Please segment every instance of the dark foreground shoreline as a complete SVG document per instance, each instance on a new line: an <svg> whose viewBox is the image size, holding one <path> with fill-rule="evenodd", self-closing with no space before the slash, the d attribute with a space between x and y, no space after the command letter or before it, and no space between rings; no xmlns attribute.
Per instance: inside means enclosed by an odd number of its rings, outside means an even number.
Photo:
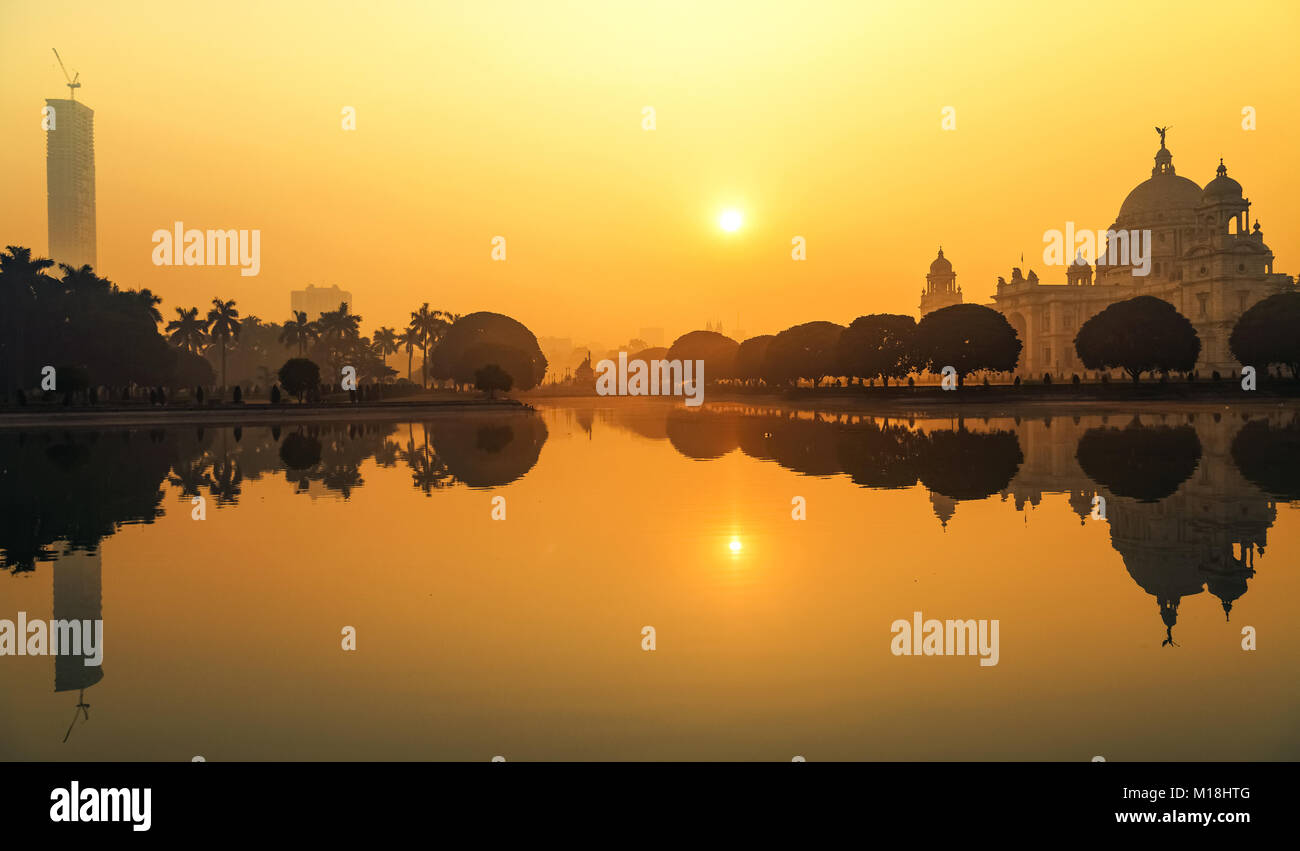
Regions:
<svg viewBox="0 0 1300 851"><path fill-rule="evenodd" d="M533 407L514 399L466 399L274 405L256 403L207 407L186 407L134 406L12 407L0 409L0 429L17 428L111 427L189 425L220 426L276 425L305 422L405 420L451 412L484 411L530 411Z"/></svg>

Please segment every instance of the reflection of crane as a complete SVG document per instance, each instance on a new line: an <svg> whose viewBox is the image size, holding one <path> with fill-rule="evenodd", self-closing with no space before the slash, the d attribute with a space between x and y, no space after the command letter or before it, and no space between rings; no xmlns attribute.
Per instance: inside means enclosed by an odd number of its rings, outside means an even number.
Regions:
<svg viewBox="0 0 1300 851"><path fill-rule="evenodd" d="M57 49L52 48L63 72L71 93L70 98L75 101L75 89L81 87L79 80L79 71L74 76L70 77L58 53Z"/></svg>
<svg viewBox="0 0 1300 851"><path fill-rule="evenodd" d="M63 740L64 744L67 741L79 715L84 714L85 719L88 721L89 717L88 713L89 705L84 702L84 688L79 691L78 703L75 708L72 721Z"/></svg>

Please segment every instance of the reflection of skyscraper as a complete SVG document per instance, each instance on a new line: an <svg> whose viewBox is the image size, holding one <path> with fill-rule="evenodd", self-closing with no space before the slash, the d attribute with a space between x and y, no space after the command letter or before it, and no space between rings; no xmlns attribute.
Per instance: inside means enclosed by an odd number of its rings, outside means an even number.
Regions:
<svg viewBox="0 0 1300 851"><path fill-rule="evenodd" d="M102 619L101 588L101 560L99 552L71 551L60 555L53 568L53 620L84 621L93 622ZM62 654L55 657L55 692L84 689L100 681L103 676L103 666L87 666L82 655Z"/></svg>
<svg viewBox="0 0 1300 851"><path fill-rule="evenodd" d="M93 138L93 110L83 103L68 99L46 99L47 106L54 110L47 134L47 193L49 253L55 261L77 267L84 265L96 266L96 228L95 173Z"/></svg>

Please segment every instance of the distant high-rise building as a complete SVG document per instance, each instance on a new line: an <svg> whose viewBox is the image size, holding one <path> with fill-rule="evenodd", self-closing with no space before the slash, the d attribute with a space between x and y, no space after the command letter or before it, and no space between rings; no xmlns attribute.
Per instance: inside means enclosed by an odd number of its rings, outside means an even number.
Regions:
<svg viewBox="0 0 1300 851"><path fill-rule="evenodd" d="M84 265L97 266L96 237L95 171L93 138L93 110L83 103L68 99L46 99L46 105L54 110L50 127L46 132L47 144L47 196L49 252L54 261L76 267Z"/></svg>
<svg viewBox="0 0 1300 851"><path fill-rule="evenodd" d="M300 311L306 313L309 320L317 320L323 312L338 311L340 304L346 303L351 313L352 307L352 293L341 289L336 284L324 288L309 284L306 289L291 291L291 310L295 312Z"/></svg>

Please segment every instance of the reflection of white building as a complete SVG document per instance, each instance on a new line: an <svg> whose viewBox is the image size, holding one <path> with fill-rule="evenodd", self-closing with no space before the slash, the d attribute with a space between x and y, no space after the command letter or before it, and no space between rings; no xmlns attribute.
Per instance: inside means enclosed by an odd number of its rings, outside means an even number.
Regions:
<svg viewBox="0 0 1300 851"><path fill-rule="evenodd" d="M1134 581L1157 601L1160 616L1171 637L1181 599L1207 591L1218 599L1226 617L1234 602L1247 591L1247 580L1255 575L1255 556L1264 554L1268 531L1277 517L1276 501L1242 476L1231 457L1232 442L1243 423L1239 418L1198 414L1193 422L1202 453L1192 475L1170 496L1152 503L1115 495L1091 480L1076 460L1079 439L1091 428L1121 428L1129 424L1130 416L1104 418L1096 415L1028 420L1016 427L1024 461L1002 498L1012 498L1018 510L1039 505L1044 494L1064 493L1081 522L1086 522L1092 511L1094 493L1103 496L1111 541ZM1270 421L1279 426L1291 415L1280 413L1267 415ZM1151 416L1143 420L1146 425L1177 425Z"/></svg>
<svg viewBox="0 0 1300 851"><path fill-rule="evenodd" d="M1132 265L1097 265L1076 262L1067 266L1065 284L1043 284L1031 270L1026 277L1016 268L1009 282L999 277L993 306L1005 315L1024 344L1017 373L1035 377L1049 371L1060 378L1085 371L1072 345L1081 324L1114 302L1148 294L1169 302L1195 325L1203 347L1196 369L1206 378L1213 369L1225 374L1240 371L1228 348L1228 338L1237 319L1248 308L1265 297L1293 286L1291 276L1274 273L1272 253L1264 242L1259 223L1249 221L1250 204L1221 161L1216 176L1203 189L1193 181L1174 172L1172 153L1161 143L1149 178L1134 188L1124 200L1111 230L1151 231L1151 266L1148 276L1134 276ZM1099 258L1108 249L1098 245Z"/></svg>

